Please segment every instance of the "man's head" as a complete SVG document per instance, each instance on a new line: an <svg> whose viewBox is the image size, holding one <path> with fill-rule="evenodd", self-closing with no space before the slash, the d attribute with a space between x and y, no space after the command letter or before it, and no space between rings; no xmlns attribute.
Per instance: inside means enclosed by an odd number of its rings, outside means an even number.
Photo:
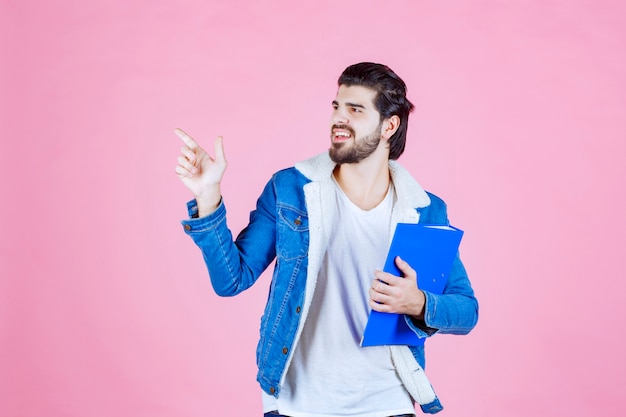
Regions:
<svg viewBox="0 0 626 417"><path fill-rule="evenodd" d="M380 115L379 123L381 127L385 121L393 118L396 125L394 132L389 139L389 159L396 160L404 152L409 113L413 110L414 106L406 97L407 88L403 80L399 77L386 65L364 62L348 66L337 80L339 87L364 87L374 91L373 102L375 109Z"/></svg>

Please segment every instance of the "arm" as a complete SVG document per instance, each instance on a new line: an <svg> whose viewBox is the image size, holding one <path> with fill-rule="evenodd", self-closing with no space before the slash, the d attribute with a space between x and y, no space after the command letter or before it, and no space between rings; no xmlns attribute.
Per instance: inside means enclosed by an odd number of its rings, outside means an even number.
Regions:
<svg viewBox="0 0 626 417"><path fill-rule="evenodd" d="M420 337L429 336L436 332L458 334L465 334L471 331L478 321L478 302L476 298L464 266L458 254L454 260L443 294L437 294L425 292L425 301L424 316L419 320L406 316L407 323ZM447 213L447 207L444 201L435 195L428 193L432 204L420 210L420 223L427 224L434 224L449 225Z"/></svg>
<svg viewBox="0 0 626 417"><path fill-rule="evenodd" d="M478 318L478 304L463 265L457 254L443 294L436 294L420 290L418 286L419 278L411 266L400 258L396 258L396 264L402 273L403 277L398 277L382 271L376 271L370 292L370 307L374 310L405 315L406 323L421 337L427 337L437 332L457 334L467 334L475 325Z"/></svg>
<svg viewBox="0 0 626 417"><path fill-rule="evenodd" d="M421 291L418 287L419 278L411 267L400 259L396 259L396 263L403 275L403 279L377 270L370 292L370 305L372 309L400 314L404 314L407 323L419 337L427 337L437 332L459 334L467 334L475 325L478 318L478 303L463 265L457 253L443 294L435 294L425 291ZM429 193L432 202L429 206L420 210L420 223L448 225L446 205L441 199Z"/></svg>
<svg viewBox="0 0 626 417"><path fill-rule="evenodd" d="M412 329L421 336L429 336L437 332L455 334L467 334L474 328L478 319L478 303L463 265L458 255L455 259L443 294L436 294L428 292L424 292L426 299L425 303L424 314L421 320L407 317L407 322Z"/></svg>
<svg viewBox="0 0 626 417"><path fill-rule="evenodd" d="M190 219L182 222L185 231L201 249L210 277L214 289L218 295L225 296L235 295L248 288L254 283L275 257L275 238L276 234L275 209L275 197L273 182L269 182L258 201L256 210L251 213L249 224L234 241L226 222L226 209L220 197L220 184L226 165L221 138L216 139L216 159L211 158L197 143L182 131L176 130L185 143L175 171L183 183L191 190L196 199L188 204Z"/></svg>
<svg viewBox="0 0 626 417"><path fill-rule="evenodd" d="M273 184L270 180L257 202L256 210L251 212L249 224L238 236L235 242L227 225L226 214L226 208L223 201L214 212L207 216L199 218L193 218L198 205L193 201L188 204L191 219L182 221L185 232L190 236L201 250L215 292L221 296L230 296L238 294L253 285L262 273L276 257L275 248L276 225L275 212L275 197Z"/></svg>

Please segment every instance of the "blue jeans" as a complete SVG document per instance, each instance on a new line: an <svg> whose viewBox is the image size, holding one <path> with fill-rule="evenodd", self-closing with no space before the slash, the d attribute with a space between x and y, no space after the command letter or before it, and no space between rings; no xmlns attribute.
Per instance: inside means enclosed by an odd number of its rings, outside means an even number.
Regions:
<svg viewBox="0 0 626 417"><path fill-rule="evenodd" d="M285 416L281 414L277 414L279 413L276 411L272 411L267 413L266 414L265 412L264 417L288 417L290 416ZM415 415L413 414L402 414L404 415L389 416L392 417L415 417Z"/></svg>

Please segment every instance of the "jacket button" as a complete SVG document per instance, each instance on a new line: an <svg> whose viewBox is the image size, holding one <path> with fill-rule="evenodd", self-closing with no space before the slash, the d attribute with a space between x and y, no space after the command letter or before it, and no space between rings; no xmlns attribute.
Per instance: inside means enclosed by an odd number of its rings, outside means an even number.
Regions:
<svg viewBox="0 0 626 417"><path fill-rule="evenodd" d="M275 388L273 387L271 387L270 390L269 390L271 394L274 394L275 392Z"/></svg>
<svg viewBox="0 0 626 417"><path fill-rule="evenodd" d="M288 349L287 347L283 347L282 352L283 354L287 354L288 353Z"/></svg>
<svg viewBox="0 0 626 417"><path fill-rule="evenodd" d="M295 311L297 312L295 313L300 313L301 312L301 308L302 307L298 306Z"/></svg>
<svg viewBox="0 0 626 417"><path fill-rule="evenodd" d="M302 221L301 222L300 217L298 217L298 218L294 220L294 224L297 226L301 225Z"/></svg>
<svg viewBox="0 0 626 417"><path fill-rule="evenodd" d="M191 230L191 226L189 224L185 224L184 226L184 230L189 231Z"/></svg>

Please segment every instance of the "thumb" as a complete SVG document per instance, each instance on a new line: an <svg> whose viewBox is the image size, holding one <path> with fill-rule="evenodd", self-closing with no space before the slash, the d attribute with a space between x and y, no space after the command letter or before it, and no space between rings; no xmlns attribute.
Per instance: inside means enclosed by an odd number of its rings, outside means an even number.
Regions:
<svg viewBox="0 0 626 417"><path fill-rule="evenodd" d="M411 278L415 280L417 280L417 276L416 272L408 263L398 256L397 256L395 260L395 262L397 266L400 270L405 278Z"/></svg>
<svg viewBox="0 0 626 417"><path fill-rule="evenodd" d="M226 158L225 156L223 142L223 138L222 136L218 136L215 141L214 145L215 151L215 160L218 161L222 162L226 162Z"/></svg>

